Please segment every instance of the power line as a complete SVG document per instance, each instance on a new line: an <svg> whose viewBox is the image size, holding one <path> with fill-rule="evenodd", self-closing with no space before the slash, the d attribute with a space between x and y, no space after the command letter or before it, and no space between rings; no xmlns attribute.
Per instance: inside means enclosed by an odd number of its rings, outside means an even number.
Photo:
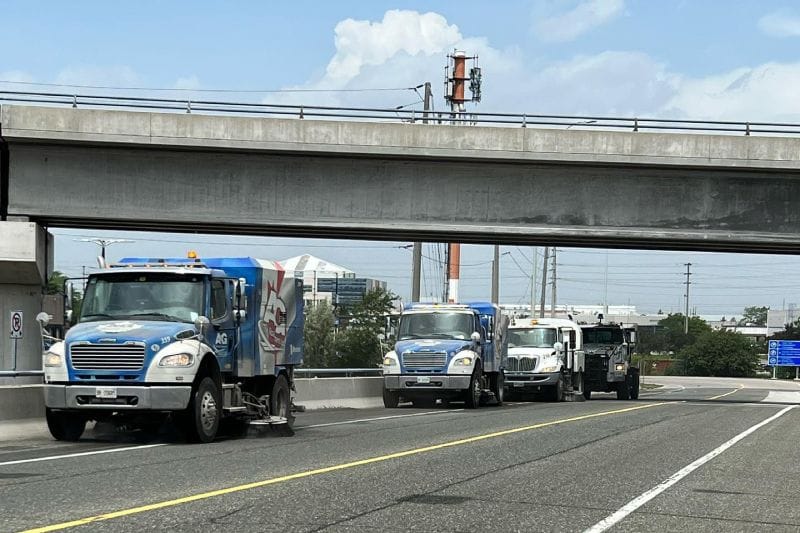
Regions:
<svg viewBox="0 0 800 533"><path fill-rule="evenodd" d="M175 92L223 93L315 93L338 92L344 93L406 91L414 91L417 87L390 87L335 89L334 88L322 89L203 89L181 88L146 87L130 87L95 85L69 84L4 80L0 80L0 83L31 86L64 87L71 88L125 90L144 91Z"/></svg>

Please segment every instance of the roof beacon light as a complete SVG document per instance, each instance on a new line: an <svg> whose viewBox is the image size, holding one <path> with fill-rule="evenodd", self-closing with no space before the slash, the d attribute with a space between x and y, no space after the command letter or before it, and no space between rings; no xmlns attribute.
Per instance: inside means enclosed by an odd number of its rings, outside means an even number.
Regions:
<svg viewBox="0 0 800 533"><path fill-rule="evenodd" d="M190 250L187 255L187 258L190 259L197 259L198 257L196 251L192 250Z"/></svg>

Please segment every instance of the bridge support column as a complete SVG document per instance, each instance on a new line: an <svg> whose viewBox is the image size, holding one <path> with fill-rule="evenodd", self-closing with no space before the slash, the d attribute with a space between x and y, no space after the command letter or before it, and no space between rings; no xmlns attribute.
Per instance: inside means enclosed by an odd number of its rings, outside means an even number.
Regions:
<svg viewBox="0 0 800 533"><path fill-rule="evenodd" d="M0 371L21 370L41 370L41 354L42 348L40 332L35 317L42 309L43 294L48 274L52 269L52 236L41 226L34 223L21 221L0 221ZM18 329L12 322L13 312L22 312L22 319ZM12 330L21 329L21 337L12 338Z"/></svg>

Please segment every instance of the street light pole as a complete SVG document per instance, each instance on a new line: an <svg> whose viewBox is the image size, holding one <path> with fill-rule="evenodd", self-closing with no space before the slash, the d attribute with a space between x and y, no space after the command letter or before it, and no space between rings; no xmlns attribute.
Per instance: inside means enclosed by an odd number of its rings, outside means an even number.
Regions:
<svg viewBox="0 0 800 533"><path fill-rule="evenodd" d="M106 258L106 247L107 247L113 244L124 243L131 243L136 241L125 239L114 239L92 238L84 238L82 239L78 239L75 241L82 242L91 242L101 247L101 254L102 262L105 266Z"/></svg>

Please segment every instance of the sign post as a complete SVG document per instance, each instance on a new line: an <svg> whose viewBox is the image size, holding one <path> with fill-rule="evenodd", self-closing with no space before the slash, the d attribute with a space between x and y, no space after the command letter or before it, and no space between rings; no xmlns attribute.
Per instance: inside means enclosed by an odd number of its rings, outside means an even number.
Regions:
<svg viewBox="0 0 800 533"><path fill-rule="evenodd" d="M792 366L796 367L796 380L798 375L798 368L800 368L800 341L794 340L769 340L768 360L768 364L773 366L774 371L773 376L776 377L775 369L780 366Z"/></svg>
<svg viewBox="0 0 800 533"><path fill-rule="evenodd" d="M17 360L17 347L18 339L23 337L23 311L11 311L10 316L10 337L13 341L12 346L12 370L16 372Z"/></svg>

